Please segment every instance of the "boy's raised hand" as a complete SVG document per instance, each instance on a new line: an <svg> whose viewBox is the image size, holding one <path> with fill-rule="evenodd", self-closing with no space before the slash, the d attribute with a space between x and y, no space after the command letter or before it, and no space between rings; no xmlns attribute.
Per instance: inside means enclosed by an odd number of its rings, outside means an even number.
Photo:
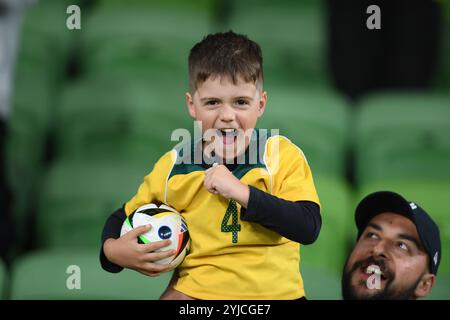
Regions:
<svg viewBox="0 0 450 320"><path fill-rule="evenodd" d="M204 185L208 191L214 194L218 194L228 199L232 199L236 201L246 208L248 204L249 196L249 189L248 185L244 184L231 173L225 165L218 165L216 162L212 167L206 170L205 173Z"/></svg>
<svg viewBox="0 0 450 320"><path fill-rule="evenodd" d="M108 239L104 242L103 249L108 260L122 267L132 269L149 276L159 276L160 273L170 269L171 265L167 264L162 265L154 263L154 262L175 254L176 250L169 250L158 252L153 252L156 250L168 246L171 242L168 240L159 241L148 244L141 244L137 242L137 237L147 232L151 229L151 225L146 226L141 226L130 231L117 239Z"/></svg>

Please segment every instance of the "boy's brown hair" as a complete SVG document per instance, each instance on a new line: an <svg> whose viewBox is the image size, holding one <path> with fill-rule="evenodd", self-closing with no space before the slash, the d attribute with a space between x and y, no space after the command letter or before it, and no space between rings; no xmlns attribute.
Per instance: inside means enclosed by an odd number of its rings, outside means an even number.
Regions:
<svg viewBox="0 0 450 320"><path fill-rule="evenodd" d="M222 76L229 76L235 85L239 76L245 81L254 83L262 90L263 76L263 65L261 49L259 45L244 35L237 34L231 31L222 33L211 34L205 37L191 49L189 56L189 85L192 95L199 85L211 77Z"/></svg>

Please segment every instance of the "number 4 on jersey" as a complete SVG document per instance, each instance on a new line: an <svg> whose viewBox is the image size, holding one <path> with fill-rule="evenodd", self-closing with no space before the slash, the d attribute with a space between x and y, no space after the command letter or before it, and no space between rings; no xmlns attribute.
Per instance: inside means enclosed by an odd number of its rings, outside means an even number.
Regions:
<svg viewBox="0 0 450 320"><path fill-rule="evenodd" d="M241 230L241 226L238 222L238 218L237 207L236 203L234 200L230 200L230 202L221 224L221 231L224 232L232 232L232 243L237 243L238 241L238 234ZM231 216L231 224L228 224L229 222Z"/></svg>

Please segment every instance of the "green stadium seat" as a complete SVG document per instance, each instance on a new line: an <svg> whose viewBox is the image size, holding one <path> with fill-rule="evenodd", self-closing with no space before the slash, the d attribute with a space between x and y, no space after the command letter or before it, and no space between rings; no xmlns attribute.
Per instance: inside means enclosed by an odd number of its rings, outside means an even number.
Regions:
<svg viewBox="0 0 450 320"><path fill-rule="evenodd" d="M36 245L42 248L55 248L94 247L99 246L103 227L110 214L119 208L136 193L145 176L151 171L154 164L160 155L155 153L152 158L148 156L139 163L129 161L125 164L121 162L94 162L90 161L60 162L51 167L43 184L37 217Z"/></svg>
<svg viewBox="0 0 450 320"><path fill-rule="evenodd" d="M37 188L44 169L45 148L47 135L50 124L50 109L52 101L49 84L38 77L33 76L33 69L29 68L29 75L17 79L13 94L11 101L12 105L11 115L9 123L9 133L6 143L6 158L5 156L7 177L14 197L13 209L13 216L18 229L17 232L19 238L26 234L23 228L27 225L27 213L30 207L37 200ZM21 241L18 239L18 246Z"/></svg>
<svg viewBox="0 0 450 320"><path fill-rule="evenodd" d="M211 13L214 8L215 0L154 0L150 1L146 0L128 0L125 5L122 0L98 0L98 6L102 8L111 6L118 7L136 7L144 9L166 8L167 9L176 8L180 8L194 9L198 11Z"/></svg>
<svg viewBox="0 0 450 320"><path fill-rule="evenodd" d="M361 104L355 122L357 126L355 134L356 140L357 179L359 184L364 184L381 179L391 178L396 179L420 178L431 179L450 179L450 125L450 95L414 94L401 93L383 94L379 93L364 100Z"/></svg>
<svg viewBox="0 0 450 320"><path fill-rule="evenodd" d="M352 229L355 228L353 220L354 212L352 205L353 195L351 190L344 180L320 175L315 175L315 182L322 208L322 227L318 239L311 245L302 246L300 250L301 265L301 271L305 288L306 298L309 300L338 300L342 299L341 290L341 276L345 261L349 253L351 240Z"/></svg>
<svg viewBox="0 0 450 320"><path fill-rule="evenodd" d="M56 86L63 78L65 70L65 64L72 44L75 39L75 32L66 28L66 23L68 16L66 11L69 4L75 4L76 1L41 0L31 6L26 12L21 33L21 37L18 60L19 64L44 66L45 73L40 76L50 78Z"/></svg>
<svg viewBox="0 0 450 320"><path fill-rule="evenodd" d="M36 162L36 158L40 158L44 149L44 141L47 131L51 128L58 97L58 87L66 75L66 62L69 52L69 47L74 38L74 33L65 28L67 16L66 9L68 4L78 2L67 0L41 0L28 7L24 17L20 35L17 60L15 68L14 83L12 102L11 133L11 149L8 153L14 158L9 161L14 175L20 172L31 180L30 171L23 167L24 162L30 167ZM13 183L24 183L24 178L20 177L21 179L13 178Z"/></svg>
<svg viewBox="0 0 450 320"><path fill-rule="evenodd" d="M63 251L38 251L22 257L13 266L11 286L11 300L69 300L73 299L82 300L102 299L121 300L157 300L170 282L171 272L162 274L158 277L149 277L131 270L124 270L117 274L108 273L101 268L99 260L99 249L95 250ZM79 274L79 282L75 277ZM80 285L78 290L76 284Z"/></svg>
<svg viewBox="0 0 450 320"><path fill-rule="evenodd" d="M402 180L390 180L380 180L363 186L359 189L358 194L360 199L372 192L384 190L397 192L407 199L415 202L420 205L423 209L429 213L439 226L442 246L442 258L439 269L438 276L450 276L450 221L449 216L450 201L449 197L450 191L450 183L446 181L420 180L416 179Z"/></svg>
<svg viewBox="0 0 450 320"><path fill-rule="evenodd" d="M354 227L353 217L354 208L352 207L353 193L345 181L336 178L317 175L315 177L315 185L321 202L322 226L319 237L314 244L301 246L301 271L304 283L306 296L307 300L341 300L341 274L347 257L349 253L349 249L351 231Z"/></svg>
<svg viewBox="0 0 450 320"><path fill-rule="evenodd" d="M345 181L333 178L322 176L316 176L315 179L316 188L321 202L322 226L318 239L313 244L301 246L301 267L312 269L316 268L328 270L332 273L340 273L348 254L351 230L354 225L353 220L352 193Z"/></svg>
<svg viewBox="0 0 450 320"><path fill-rule="evenodd" d="M171 82L183 75L183 80L187 75L187 58L191 47L210 31L209 26L209 17L207 13L185 8L162 8L158 7L146 9L138 6L101 6L86 19L86 27L82 35L82 51L84 70L90 74L105 74L116 77L125 78L150 78L159 81ZM183 29L180 33L180 24Z"/></svg>
<svg viewBox="0 0 450 320"><path fill-rule="evenodd" d="M262 49L265 67L265 80L268 85L279 83L294 83L306 86L329 86L329 82L326 61L326 24L324 3L320 1L293 1L289 0L275 1L268 1L246 0L246 1L233 1L232 13L228 25L236 32L245 34L258 43Z"/></svg>
<svg viewBox="0 0 450 320"><path fill-rule="evenodd" d="M438 272L435 285L430 294L424 299L428 300L450 300L450 277L448 276L441 276Z"/></svg>
<svg viewBox="0 0 450 320"><path fill-rule="evenodd" d="M66 9L70 1L48 0L42 0L35 3L26 9L19 39L14 78L13 96L11 101L12 107L12 112L10 120L10 130L7 145L7 171L9 181L11 185L14 199L13 215L17 224L19 239L26 234L25 227L30 207L36 200L38 192L37 188L43 171L47 137L52 127L58 98L58 89L66 75L66 63L74 33L65 28L67 16ZM17 242L19 247L22 239Z"/></svg>
<svg viewBox="0 0 450 320"><path fill-rule="evenodd" d="M306 156L314 174L334 175L339 177L345 175L346 156L349 139L350 110L342 98L326 90L304 90L275 87L267 87L268 99L265 113L260 119L257 124L260 128L279 129L281 135L285 135L302 149Z"/></svg>
<svg viewBox="0 0 450 320"><path fill-rule="evenodd" d="M36 78L32 78L30 74L29 78L16 83L13 94L11 116L9 124L10 132L8 143L8 162L11 179L13 184L23 186L23 179L26 177L30 178L32 169L27 170L26 167L30 167L37 166L43 152L45 136L49 127L50 115L51 95L48 83L43 82Z"/></svg>
<svg viewBox="0 0 450 320"><path fill-rule="evenodd" d="M66 11L67 3L77 1L41 0L26 9L20 35L17 60L14 79L13 100L13 112L19 109L18 120L27 119L32 119L38 123L26 123L27 128L34 129L36 125L46 129L51 125L51 117L55 111L54 107L57 99L58 88L66 75L66 64L69 53L69 47L74 40L73 33L66 28L66 22L67 16ZM54 27L59 24L59 28Z"/></svg>
<svg viewBox="0 0 450 320"><path fill-rule="evenodd" d="M301 270L305 291L305 295L308 300L338 300L342 299L341 290L341 273L321 267L302 267Z"/></svg>
<svg viewBox="0 0 450 320"><path fill-rule="evenodd" d="M178 128L183 128L192 132L194 125L188 113L184 98L184 90L176 85L170 86L153 85L138 83L110 81L98 79L78 83L67 88L63 94L60 111L57 123L57 139L56 144L60 158L81 159L97 157L110 160L115 159L146 158L148 153L157 150L162 154L167 151L177 143L171 141L171 133Z"/></svg>

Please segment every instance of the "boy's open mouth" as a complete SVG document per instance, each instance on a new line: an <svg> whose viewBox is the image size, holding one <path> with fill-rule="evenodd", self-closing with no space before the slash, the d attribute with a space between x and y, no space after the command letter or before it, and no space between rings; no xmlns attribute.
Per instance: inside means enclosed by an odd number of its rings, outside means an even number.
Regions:
<svg viewBox="0 0 450 320"><path fill-rule="evenodd" d="M224 145L230 145L236 142L237 137L238 133L239 133L237 129L231 128L223 128L221 129L217 129L217 133L218 137L222 139Z"/></svg>

